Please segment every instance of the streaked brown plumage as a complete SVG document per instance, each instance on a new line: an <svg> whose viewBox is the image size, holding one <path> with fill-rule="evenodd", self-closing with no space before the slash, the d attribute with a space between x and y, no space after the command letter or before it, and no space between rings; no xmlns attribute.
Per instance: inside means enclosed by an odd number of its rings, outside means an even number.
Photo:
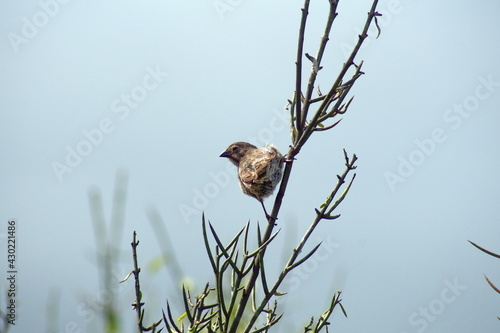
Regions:
<svg viewBox="0 0 500 333"><path fill-rule="evenodd" d="M281 153L272 144L265 147L259 148L249 143L243 142L235 142L228 147L219 157L226 157L234 164L238 167L238 177L241 190L246 194L255 198L261 203L268 218L268 215L263 204L263 199L271 195L281 180L282 174L282 167L284 159Z"/></svg>

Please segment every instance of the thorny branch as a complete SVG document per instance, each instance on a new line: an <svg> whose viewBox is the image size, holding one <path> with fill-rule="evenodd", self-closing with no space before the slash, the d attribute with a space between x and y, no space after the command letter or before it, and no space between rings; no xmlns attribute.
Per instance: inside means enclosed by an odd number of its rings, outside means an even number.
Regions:
<svg viewBox="0 0 500 333"><path fill-rule="evenodd" d="M273 208L263 233L258 226L258 244L255 250L248 250L249 223L225 246L211 224L202 217L202 228L205 247L215 278L215 287L212 288L207 284L201 294L193 299L187 289L183 287L183 296L185 313L178 319L174 319L168 301L166 312L162 312L166 331L180 333L186 331L182 319L189 321L188 332L223 332L230 333L243 332L247 333L266 332L279 321L282 315L277 314L277 301L272 302L272 297L282 295L278 290L287 275L294 269L309 259L322 243L315 246L305 254L301 253L320 221L335 219L341 215L333 213L346 196L357 174L349 175L356 169L357 155L349 157L344 149L345 169L341 175L337 175L337 183L325 201L315 209L316 214L311 224L298 244L293 250L285 266L273 284L269 283L264 264L264 257L268 246L279 232L273 232L290 177L295 158L314 131L321 132L334 128L341 120L334 119L330 125L324 123L347 111L354 97L346 100L354 83L364 74L361 70L363 62L355 63L355 59L362 44L368 36L368 30L373 20L380 32L377 21L379 14L376 9L379 0L374 0L368 13L365 25L351 53L343 65L339 74L326 94L322 94L318 89L318 97L313 97L317 77L322 67L323 57L337 13L338 0L329 0L330 5L325 27L315 57L303 51L310 0L304 0L298 38L295 88L293 99L289 100L292 143L287 152L282 180L274 202ZM314 320L305 328L305 332L320 332L324 327L328 333L329 318L338 304L345 316L345 311L340 302L341 291L333 296L329 309L322 314L313 326ZM139 269L137 264L135 234L132 245L134 254L134 274L136 278L136 299L135 306L139 327L142 327L143 314L139 282ZM304 56L311 62L311 69L304 96L302 89L303 80L302 76ZM257 283L259 276L262 284L262 299L257 300ZM259 327L254 326L258 319L265 317L265 322ZM215 250L212 250L209 237L215 241ZM351 69L352 75L347 78L347 74ZM315 112L310 111L312 106L316 107ZM157 326L151 326L154 332Z"/></svg>
<svg viewBox="0 0 500 333"><path fill-rule="evenodd" d="M376 10L378 0L374 0L363 29L356 44L327 95L323 99L311 120L307 122L306 118L311 104L311 98L314 85L318 72L321 68L321 62L334 19L338 15L336 11L339 0L330 0L330 7L326 26L316 58L308 57L312 62L312 68L309 80L304 103L301 109L302 86L302 69L303 43L305 36L305 29L309 6L309 0L305 0L302 12L302 17L299 32L296 66L296 88L291 107L291 131L293 144L289 148L282 181L276 197L270 219L262 239L267 240L271 235L285 194L295 157L299 152L310 136L324 120L346 112L351 100L346 103L342 104L355 81L362 75L361 69L362 61L359 66L353 62L361 46L368 35L368 29L374 19L378 29L377 17L381 15ZM255 288L255 284L260 271L260 261L266 252L264 248L260 255L254 259L252 273L243 291L241 301L229 333L236 333L246 307L251 291ZM351 79L344 84L342 82L348 71L353 65L356 69ZM246 327L245 332L249 332L258 315L254 315L252 320ZM328 111L329 106L336 99L336 103L332 109ZM352 163L358 158L354 155ZM338 122L329 127L333 128Z"/></svg>
<svg viewBox="0 0 500 333"><path fill-rule="evenodd" d="M133 235L133 240L131 244L132 248L134 266L134 270L127 275L120 283L127 281L130 276L134 274L134 279L135 283L134 287L136 298L132 304L132 308L136 311L137 323L138 332L141 333L150 331L155 332L157 328L161 322L161 320L154 323L148 327L143 326L144 311L143 307L145 303L142 300L142 294L140 284L140 280L139 275L141 270L138 264L137 249L139 242L136 238L136 233L134 230Z"/></svg>

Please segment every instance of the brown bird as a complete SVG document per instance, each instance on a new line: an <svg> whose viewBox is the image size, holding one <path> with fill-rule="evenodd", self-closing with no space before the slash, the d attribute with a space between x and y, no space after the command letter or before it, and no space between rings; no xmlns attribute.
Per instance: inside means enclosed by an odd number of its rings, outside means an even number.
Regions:
<svg viewBox="0 0 500 333"><path fill-rule="evenodd" d="M243 193L255 198L261 203L267 218L269 221L269 217L263 203L263 199L271 195L276 187L279 183L282 177L282 167L284 159L283 155L273 145L269 145L259 148L247 142L235 142L228 147L219 157L227 157L232 163L238 167L238 176L240 187Z"/></svg>

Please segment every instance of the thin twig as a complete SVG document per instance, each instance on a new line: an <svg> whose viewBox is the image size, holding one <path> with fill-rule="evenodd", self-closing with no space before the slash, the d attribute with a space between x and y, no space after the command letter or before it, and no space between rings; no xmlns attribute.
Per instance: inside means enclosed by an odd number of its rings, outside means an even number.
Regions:
<svg viewBox="0 0 500 333"><path fill-rule="evenodd" d="M140 242L136 238L136 233L134 230L133 235L133 240L131 244L132 248L133 255L134 269L132 272L134 274L135 282L135 290L136 298L132 306L134 310L136 310L138 332L140 333L144 332L151 331L155 332L156 328L158 327L162 320L161 319L154 323L148 327L144 327L143 323L144 313L142 298L142 292L141 292L139 275L141 270L138 265L137 252L137 248ZM128 279L129 274L122 282Z"/></svg>
<svg viewBox="0 0 500 333"><path fill-rule="evenodd" d="M321 104L306 128L304 130L298 138L296 143L293 144L298 151L303 146L312 133L318 122L319 117L324 114L337 90L350 67L354 64L354 60L361 46L368 35L367 33L372 21L375 17L381 15L375 11L379 0L374 0L366 21L363 31L358 37L358 41L347 60L344 64L337 78L333 84L330 90L326 95Z"/></svg>
<svg viewBox="0 0 500 333"><path fill-rule="evenodd" d="M485 274L484 276L485 278L488 283L492 288L493 289L498 293L500 293L500 289L493 284L488 278Z"/></svg>
<svg viewBox="0 0 500 333"><path fill-rule="evenodd" d="M471 244L480 250L488 254L497 258L500 258L500 255L487 250L478 245L471 241L469 241Z"/></svg>
<svg viewBox="0 0 500 333"><path fill-rule="evenodd" d="M318 320L317 324L312 332L320 332L323 327L326 327L327 333L328 331L328 326L330 323L329 324L328 320L331 316L336 306L339 305L344 315L347 317L347 315L341 303L340 294L341 296L341 291L337 291L335 295L333 297L328 310L324 312ZM312 321L310 325L311 327L312 323Z"/></svg>
<svg viewBox="0 0 500 333"><path fill-rule="evenodd" d="M321 62L329 37L331 29L333 22L337 15L337 12L336 12L338 1L330 1L330 5L328 17L324 33L321 39L320 45L317 53L316 58L308 57L312 62L312 68L308 84L303 107L301 112L301 116L303 127L305 126L307 120L307 116L310 104L312 101L311 99L317 75L319 71L322 67Z"/></svg>
<svg viewBox="0 0 500 333"><path fill-rule="evenodd" d="M301 89L302 81L302 60L304 41L305 31L310 0L305 0L304 5L302 9L302 15L299 32L297 52L296 69L296 76L295 101L296 128L298 132L299 138L303 130L303 126L304 122L301 116L301 101L302 93Z"/></svg>
<svg viewBox="0 0 500 333"><path fill-rule="evenodd" d="M138 331L139 333L143 332L142 317L142 306L145 304L141 302L142 296L139 277L140 272L140 268L138 267L137 252L137 246L139 245L139 241L136 241L136 230L133 233L133 240L131 244L132 248L133 255L134 271L133 270L135 281L135 289L136 299L132 306L136 309Z"/></svg>

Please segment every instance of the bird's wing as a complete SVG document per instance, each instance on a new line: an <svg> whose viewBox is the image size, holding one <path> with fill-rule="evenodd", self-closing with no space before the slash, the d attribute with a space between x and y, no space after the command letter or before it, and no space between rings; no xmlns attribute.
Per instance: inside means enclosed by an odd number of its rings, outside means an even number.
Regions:
<svg viewBox="0 0 500 333"><path fill-rule="evenodd" d="M247 168L240 168L239 172L239 176L240 180L244 183L252 184L258 177L258 176L254 171L246 169Z"/></svg>
<svg viewBox="0 0 500 333"><path fill-rule="evenodd" d="M265 176L261 177L265 174L270 161L276 156L269 151L255 150L255 152L252 157L253 158L244 159L240 165L238 172L241 180L246 183L261 183L267 180Z"/></svg>

